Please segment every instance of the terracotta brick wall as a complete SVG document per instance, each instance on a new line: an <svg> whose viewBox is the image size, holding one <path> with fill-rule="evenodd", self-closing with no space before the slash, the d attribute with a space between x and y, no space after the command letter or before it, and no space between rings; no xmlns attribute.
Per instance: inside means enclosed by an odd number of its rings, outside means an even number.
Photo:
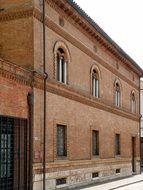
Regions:
<svg viewBox="0 0 143 190"><path fill-rule="evenodd" d="M32 68L33 66L33 23L33 19L31 18L22 18L20 19L10 20L1 22L0 25L0 48L1 46L0 52L0 56L5 59L21 66L23 66L27 68Z"/></svg>
<svg viewBox="0 0 143 190"><path fill-rule="evenodd" d="M5 77L0 76L0 89L1 87L0 96L1 102L0 111L0 115L4 115L9 116L23 118L28 118L28 112L27 97L28 93L31 89L30 87L23 85L25 84L20 84L13 80L5 78Z"/></svg>
<svg viewBox="0 0 143 190"><path fill-rule="evenodd" d="M128 167L128 175L131 174L131 157L132 153L131 140L132 136L136 137L136 156L137 172L139 172L139 76L137 72L116 57L103 46L90 36L87 32L68 16L60 8L53 4L54 1L46 0L50 5L46 4L46 67L49 77L47 85L47 104L46 153L46 159L48 163L47 171L54 172L82 168L89 168L96 164L100 163L101 169L105 170L109 167L104 168L104 161L109 162L111 167L115 164L121 164L121 168ZM0 27L0 38L1 56L10 61L28 68L33 69L37 72L42 73L43 69L43 63L42 54L43 50L41 13L40 12L41 8L40 1L34 0L34 6L40 10L34 9L34 13L21 18L14 18L1 22ZM1 101L1 114L15 115L19 117L27 117L27 94L30 88L25 85L22 85L9 79L0 78L1 82L0 86L2 90L0 93ZM41 173L41 165L43 158L43 89L43 83L39 84L36 80L30 85L33 85L34 99L34 124L33 151L34 173ZM69 55L68 64L68 85L61 84L55 80L55 54L54 50L57 42L66 48ZM66 159L61 162L56 158L56 124L63 124L67 125L67 136L68 154ZM98 99L91 96L91 70L94 65L99 70L100 96ZM91 151L91 130L99 130L99 139L100 153L97 159L92 156ZM121 108L116 108L114 104L114 84L116 79L120 80L121 88ZM115 133L119 133L121 137L121 157L115 157ZM130 95L132 90L134 90L136 99L136 113L132 114L130 108ZM59 17L64 19L64 26L59 25ZM53 180L62 174L56 174L50 178ZM67 3L67 8L72 9ZM80 160L82 163L80 166Z"/></svg>

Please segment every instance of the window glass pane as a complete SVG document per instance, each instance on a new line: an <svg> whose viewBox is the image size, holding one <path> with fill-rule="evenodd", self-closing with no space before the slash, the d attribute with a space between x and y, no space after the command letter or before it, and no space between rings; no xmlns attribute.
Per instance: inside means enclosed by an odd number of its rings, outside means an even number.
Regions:
<svg viewBox="0 0 143 190"><path fill-rule="evenodd" d="M62 48L59 48L57 52L57 79L58 81L66 84L67 83L66 78L67 72L67 68L65 62L66 61L65 58L65 54Z"/></svg>
<svg viewBox="0 0 143 190"><path fill-rule="evenodd" d="M118 83L117 83L115 87L115 104L118 108L120 105L120 87Z"/></svg>
<svg viewBox="0 0 143 190"><path fill-rule="evenodd" d="M92 95L95 96L95 79L92 75Z"/></svg>
<svg viewBox="0 0 143 190"><path fill-rule="evenodd" d="M57 125L57 156L66 156L67 154L67 152L66 147L67 149L66 144L66 126L61 125Z"/></svg>
<svg viewBox="0 0 143 190"><path fill-rule="evenodd" d="M60 81L60 57L58 53L57 56L57 80Z"/></svg>
<svg viewBox="0 0 143 190"><path fill-rule="evenodd" d="M99 83L97 78L95 81L95 96L98 97L98 90L99 86L98 88Z"/></svg>
<svg viewBox="0 0 143 190"><path fill-rule="evenodd" d="M115 146L116 151L116 155L120 155L120 134L116 134L116 137L115 142L116 140L115 144L116 148Z"/></svg>
<svg viewBox="0 0 143 190"><path fill-rule="evenodd" d="M65 65L65 60L63 56L62 57L62 81L64 84L65 80L65 76L64 78L65 74L65 67L64 63Z"/></svg>
<svg viewBox="0 0 143 190"><path fill-rule="evenodd" d="M136 109L136 103L134 94L132 94L131 105L131 109L132 113L135 113Z"/></svg>
<svg viewBox="0 0 143 190"><path fill-rule="evenodd" d="M98 97L99 91L99 80L97 78L96 73L93 73L92 78L92 95Z"/></svg>
<svg viewBox="0 0 143 190"><path fill-rule="evenodd" d="M93 155L99 155L99 132L94 130L93 132L92 130L92 150L93 148L92 152L93 150Z"/></svg>

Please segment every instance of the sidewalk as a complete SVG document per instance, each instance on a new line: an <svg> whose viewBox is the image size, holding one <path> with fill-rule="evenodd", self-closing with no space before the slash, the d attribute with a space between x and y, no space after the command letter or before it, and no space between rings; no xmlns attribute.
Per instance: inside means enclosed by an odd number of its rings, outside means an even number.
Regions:
<svg viewBox="0 0 143 190"><path fill-rule="evenodd" d="M77 189L80 190L112 190L119 189L119 188L123 189L125 188L130 190L131 188L132 190L131 185L139 183L143 183L143 173L139 175L134 175L128 178L123 179L110 182L104 183L98 185L94 185L82 188ZM143 190L143 185L142 188ZM136 190L138 190L137 188ZM131 187L128 187L129 186Z"/></svg>

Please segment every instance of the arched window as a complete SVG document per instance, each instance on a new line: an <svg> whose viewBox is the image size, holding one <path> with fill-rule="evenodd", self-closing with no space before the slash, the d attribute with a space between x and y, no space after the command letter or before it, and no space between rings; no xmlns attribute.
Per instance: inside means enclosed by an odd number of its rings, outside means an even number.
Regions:
<svg viewBox="0 0 143 190"><path fill-rule="evenodd" d="M118 82L116 82L115 85L115 106L120 107L121 103L121 93L120 86Z"/></svg>
<svg viewBox="0 0 143 190"><path fill-rule="evenodd" d="M58 48L57 53L57 79L59 82L67 84L67 64L64 50L62 48Z"/></svg>
<svg viewBox="0 0 143 190"><path fill-rule="evenodd" d="M92 95L98 97L99 97L99 83L98 74L96 70L94 69L92 72Z"/></svg>
<svg viewBox="0 0 143 190"><path fill-rule="evenodd" d="M134 113L136 112L136 104L135 95L133 91L131 94L131 112Z"/></svg>

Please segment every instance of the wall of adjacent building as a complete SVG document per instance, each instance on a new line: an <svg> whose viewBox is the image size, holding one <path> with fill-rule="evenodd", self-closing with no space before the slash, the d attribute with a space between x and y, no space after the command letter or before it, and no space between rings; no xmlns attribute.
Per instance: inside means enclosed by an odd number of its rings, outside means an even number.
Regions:
<svg viewBox="0 0 143 190"><path fill-rule="evenodd" d="M30 1L24 1L1 1L0 4L1 8L4 9L1 13L0 22L1 20L0 29L0 55L3 59L7 60L24 67L32 69L33 65L33 18L26 15L30 14L25 11L29 10L29 13L32 6L32 5Z"/></svg>

